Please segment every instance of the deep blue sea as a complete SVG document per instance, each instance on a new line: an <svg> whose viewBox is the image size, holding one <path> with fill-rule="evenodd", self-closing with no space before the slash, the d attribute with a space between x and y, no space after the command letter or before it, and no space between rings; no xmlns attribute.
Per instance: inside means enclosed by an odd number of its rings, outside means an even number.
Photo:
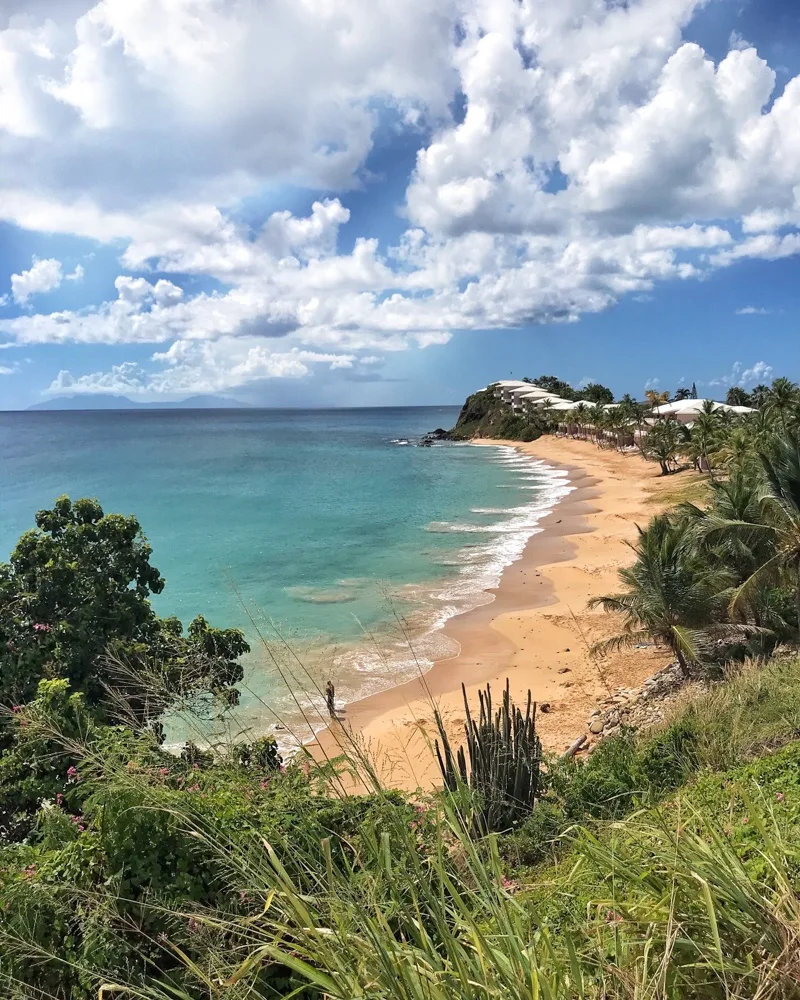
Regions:
<svg viewBox="0 0 800 1000"><path fill-rule="evenodd" d="M450 616L491 599L485 591L497 585L502 569L520 555L540 516L568 489L564 476L509 449L460 445L416 447L413 442L428 429L453 426L458 409L441 407L320 411L268 410L38 412L0 413L0 559L6 560L18 536L33 525L34 513L62 494L96 497L106 510L136 515L153 549L152 560L168 581L163 594L154 599L157 610L188 621L200 612L216 625L243 627L253 646L242 710L247 724L265 728L270 715L291 716L293 703L330 675L346 701L404 679L448 649L440 627Z"/></svg>

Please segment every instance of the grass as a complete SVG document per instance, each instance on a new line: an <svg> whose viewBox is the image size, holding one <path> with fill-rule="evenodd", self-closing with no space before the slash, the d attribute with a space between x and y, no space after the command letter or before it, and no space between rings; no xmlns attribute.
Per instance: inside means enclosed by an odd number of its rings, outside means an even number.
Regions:
<svg viewBox="0 0 800 1000"><path fill-rule="evenodd" d="M144 896L140 913L164 913L166 934L146 943L157 970L159 952L171 956L171 971L128 981L118 967L100 981L96 969L77 970L105 996L154 1000L352 1000L695 1000L786 1000L800 994L797 952L800 905L800 659L786 658L749 664L703 694L676 706L670 718L651 733L608 738L586 762L551 764L551 789L522 829L510 834L475 837L470 797L446 795L411 805L376 785L372 799L327 804L304 785L300 766L270 784L272 809L311 811L317 824L287 827L266 816L252 822L221 776L198 776L203 794L154 793L146 809L118 827L120 836L135 822L155 828L164 811L213 863L218 884L231 892L179 905L164 892ZM122 766L112 776L115 797L148 795L146 771ZM101 888L82 885L77 897L89 913L110 905ZM325 812L357 809L360 818L343 823ZM4 995L33 998L37 991L17 984ZM21 881L16 890L30 899L39 882ZM110 804L102 812L105 831L116 829ZM107 923L108 948L123 929ZM48 958L31 950L31 962Z"/></svg>
<svg viewBox="0 0 800 1000"><path fill-rule="evenodd" d="M663 507L671 508L687 502L703 507L707 505L711 497L710 478L706 475L699 475L695 472L690 470L683 470L668 478L660 478L649 483L650 494L645 502Z"/></svg>

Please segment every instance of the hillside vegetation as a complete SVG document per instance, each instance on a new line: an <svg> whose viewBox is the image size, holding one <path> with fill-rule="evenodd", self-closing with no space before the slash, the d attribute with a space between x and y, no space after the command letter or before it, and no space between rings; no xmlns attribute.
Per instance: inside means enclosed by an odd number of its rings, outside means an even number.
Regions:
<svg viewBox="0 0 800 1000"><path fill-rule="evenodd" d="M484 390L470 395L463 406L456 424L451 433L454 438L464 440L472 438L491 438L526 441L532 441L541 436L542 430L532 425L528 420L512 413L508 405L504 403L497 394Z"/></svg>

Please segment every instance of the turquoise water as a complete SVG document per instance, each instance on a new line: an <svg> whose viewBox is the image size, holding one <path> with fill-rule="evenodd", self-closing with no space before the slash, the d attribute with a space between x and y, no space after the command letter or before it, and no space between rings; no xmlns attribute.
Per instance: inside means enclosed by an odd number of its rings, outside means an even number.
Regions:
<svg viewBox="0 0 800 1000"><path fill-rule="evenodd" d="M496 586L503 567L519 556L539 517L566 489L563 477L507 449L452 445L413 447L415 437L437 426L451 427L458 413L454 408L317 411L153 411L0 413L0 558L5 559L19 535L33 524L33 514L60 494L96 496L106 510L136 514L153 548L152 560L168 580L164 593L154 600L160 614L176 614L186 622L200 612L217 625L243 627L255 648L247 666L250 692L244 700L253 725L269 706L286 711L292 700L279 674L289 668L297 676L296 652L315 679L334 675L341 697L349 699L400 680L447 648L440 627L450 616L487 600L486 588ZM287 686L308 690L309 678L304 675ZM253 619L268 642L258 643Z"/></svg>

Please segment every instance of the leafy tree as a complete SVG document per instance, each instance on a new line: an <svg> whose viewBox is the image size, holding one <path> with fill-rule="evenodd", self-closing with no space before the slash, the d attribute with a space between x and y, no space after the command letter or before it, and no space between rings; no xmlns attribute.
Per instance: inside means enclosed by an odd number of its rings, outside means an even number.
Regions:
<svg viewBox="0 0 800 1000"><path fill-rule="evenodd" d="M577 395L581 399L594 403L598 403L609 404L614 402L614 396L612 391L608 388L599 383L589 383L583 387Z"/></svg>
<svg viewBox="0 0 800 1000"><path fill-rule="evenodd" d="M735 406L752 406L751 398L747 392L740 386L733 386L728 389L725 401L728 405Z"/></svg>
<svg viewBox="0 0 800 1000"><path fill-rule="evenodd" d="M730 582L730 574L723 568L711 565L699 554L688 526L665 515L654 517L645 530L640 528L638 541L633 547L637 557L634 565L619 572L626 589L624 593L592 599L589 606L623 614L623 632L596 645L594 651L601 654L616 649L630 647L646 639L664 643L673 651L682 671L688 673L690 664L701 660L716 640L730 638L745 631L725 622L725 597L723 592Z"/></svg>
<svg viewBox="0 0 800 1000"><path fill-rule="evenodd" d="M104 513L97 500L83 499L72 502L62 495L51 510L38 511L35 529L23 534L6 565L0 563L0 702L15 704L32 698L41 679L65 678L73 691L84 694L88 706L97 706L105 699L110 659L132 666L156 663L165 688L182 695L201 690L233 697L231 690L243 675L237 660L248 648L240 629L215 630L201 617L192 622L185 638L178 619L161 619L154 613L148 597L161 592L165 584L158 570L150 564L151 550L135 517ZM158 714L164 705L154 705L151 714Z"/></svg>
<svg viewBox="0 0 800 1000"><path fill-rule="evenodd" d="M673 401L683 401L692 398L691 391L688 387L681 387L675 392L673 397Z"/></svg>
<svg viewBox="0 0 800 1000"><path fill-rule="evenodd" d="M568 383L551 375L544 375L532 380L536 386L562 398L569 400L576 400L576 392Z"/></svg>

